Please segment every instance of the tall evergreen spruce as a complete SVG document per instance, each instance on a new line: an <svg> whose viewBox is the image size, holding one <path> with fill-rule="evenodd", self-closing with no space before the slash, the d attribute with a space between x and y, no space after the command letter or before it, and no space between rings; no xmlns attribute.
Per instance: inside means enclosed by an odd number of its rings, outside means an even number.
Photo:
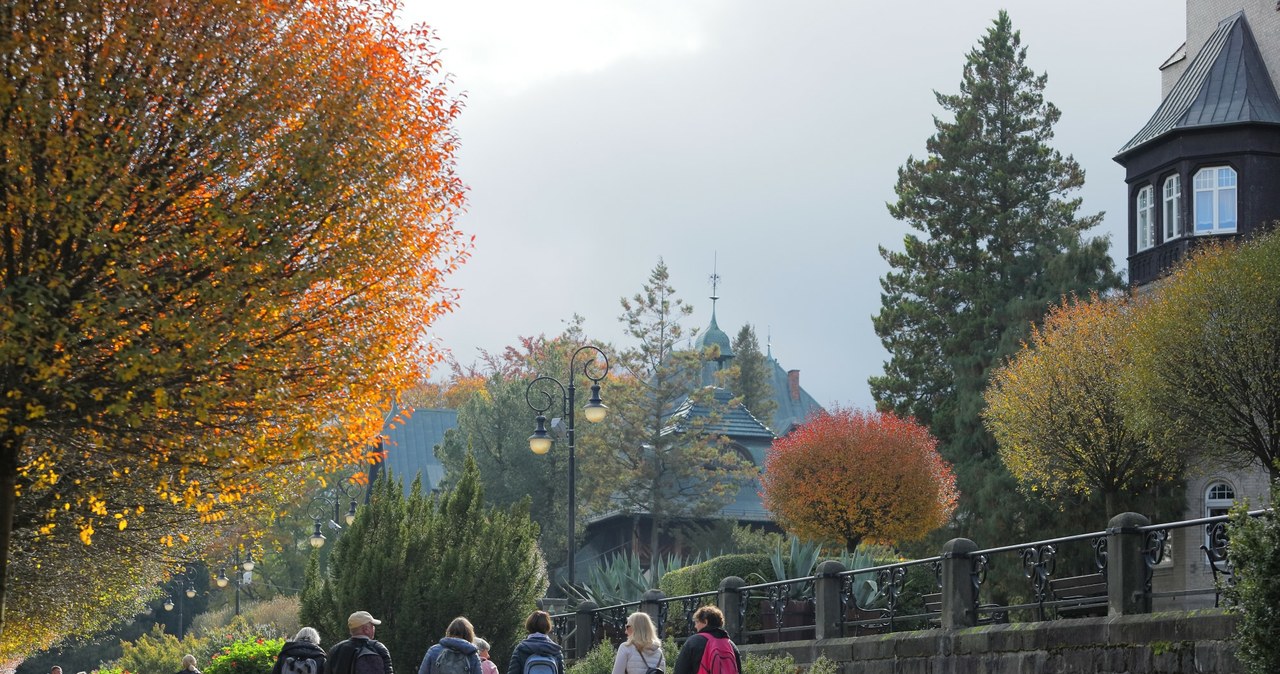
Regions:
<svg viewBox="0 0 1280 674"><path fill-rule="evenodd" d="M384 622L378 629L378 639L387 645L399 669L414 670L428 647L441 637L452 618L465 614L493 646L495 660L503 662L523 632L523 620L547 587L545 564L536 546L537 528L529 518L527 501L507 509L485 507L476 462L468 460L456 487L438 497L422 494L420 480L415 480L407 497L399 483L384 479L375 485L370 505L360 510L353 525L339 538L329 559L329 579L314 577L303 594L300 614L314 618L318 611L330 610L334 622L345 626L345 617L355 610L367 610ZM332 608L324 607L323 585L331 589Z"/></svg>
<svg viewBox="0 0 1280 674"><path fill-rule="evenodd" d="M958 95L935 94L938 102L954 119L938 118L924 158L910 157L900 169L890 214L916 230L905 237L903 251L880 250L892 269L882 280L882 310L873 318L875 330L890 354L882 375L869 380L878 407L920 419L941 439L943 455L956 465L961 496L956 532L986 546L1007 542L1046 521L1062 520L1044 509L1050 506L1017 499L1015 482L998 459L995 442L982 426L983 393L993 367L1015 351L1031 325L1065 294L1117 288L1122 281L1113 269L1106 238L1085 238L1085 232L1099 223L1102 214L1078 216L1081 199L1066 196L1083 185L1085 175L1076 161L1049 146L1060 111L1042 97L1047 78L1026 67L1026 50L1003 10L967 59Z"/></svg>
<svg viewBox="0 0 1280 674"><path fill-rule="evenodd" d="M761 351L758 340L753 328L749 323L742 327L734 338L732 344L735 356L730 371L730 390L742 399L742 404L762 423L770 425L777 407L771 384L771 373L768 360Z"/></svg>
<svg viewBox="0 0 1280 674"><path fill-rule="evenodd" d="M686 335L680 323L693 309L678 298L665 264L660 259L639 294L621 300L624 313L620 319L635 344L616 354L617 367L608 383L609 414L603 423L604 433L584 441L580 455L588 503L595 512L618 511L651 516L647 560L656 559L664 532L670 534L673 523L707 517L732 501L739 488L755 475L755 468L728 448L725 439L708 432L721 418L724 405L715 401L712 388L701 388L701 353L680 346ZM705 415L677 420L671 416L687 396L700 404Z"/></svg>

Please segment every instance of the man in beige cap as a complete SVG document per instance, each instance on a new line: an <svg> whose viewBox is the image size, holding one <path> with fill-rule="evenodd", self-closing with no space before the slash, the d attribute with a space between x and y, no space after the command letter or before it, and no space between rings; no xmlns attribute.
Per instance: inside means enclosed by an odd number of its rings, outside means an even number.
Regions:
<svg viewBox="0 0 1280 674"><path fill-rule="evenodd" d="M348 624L350 638L337 644L329 651L325 666L325 674L394 674L390 654L383 644L373 639L375 632L375 627L382 622L376 619L367 611L358 611L349 615Z"/></svg>

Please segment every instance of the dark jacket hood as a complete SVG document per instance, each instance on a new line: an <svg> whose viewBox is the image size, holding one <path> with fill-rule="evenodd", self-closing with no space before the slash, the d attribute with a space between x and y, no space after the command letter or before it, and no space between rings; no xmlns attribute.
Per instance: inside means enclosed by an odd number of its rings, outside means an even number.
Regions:
<svg viewBox="0 0 1280 674"><path fill-rule="evenodd" d="M322 660L326 658L326 653L321 647L306 641L287 641L283 646L280 653L281 658L293 657L296 658L304 657Z"/></svg>
<svg viewBox="0 0 1280 674"><path fill-rule="evenodd" d="M560 656L562 651L561 646L553 641L546 635L540 632L536 632L528 635L522 643L530 653L539 655L556 656Z"/></svg>
<svg viewBox="0 0 1280 674"><path fill-rule="evenodd" d="M466 655L476 654L478 651L474 644L463 639L452 637L444 637L439 642L440 645L453 650L458 651Z"/></svg>

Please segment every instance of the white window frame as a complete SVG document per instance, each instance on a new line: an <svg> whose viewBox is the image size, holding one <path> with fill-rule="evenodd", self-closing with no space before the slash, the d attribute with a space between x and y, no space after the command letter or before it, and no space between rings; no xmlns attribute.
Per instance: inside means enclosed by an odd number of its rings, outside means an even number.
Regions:
<svg viewBox="0 0 1280 674"><path fill-rule="evenodd" d="M1136 218L1136 251L1140 252L1155 246L1155 215L1154 192L1152 185L1147 185L1139 189L1135 198Z"/></svg>
<svg viewBox="0 0 1280 674"><path fill-rule="evenodd" d="M1227 514L1235 502L1236 496L1234 486L1225 480L1217 479L1207 485L1204 492L1204 517L1212 517ZM1212 544L1206 530L1205 537L1205 546L1210 548Z"/></svg>
<svg viewBox="0 0 1280 674"><path fill-rule="evenodd" d="M1196 172L1193 179L1194 200L1192 220L1194 235L1207 235L1237 232L1238 223L1238 175L1234 168L1227 166L1212 166L1203 168ZM1209 218L1202 217L1202 207L1207 208ZM1230 218L1224 217L1224 210L1229 210Z"/></svg>
<svg viewBox="0 0 1280 674"><path fill-rule="evenodd" d="M1166 177L1163 186L1163 208L1164 240L1167 241L1181 237L1185 234L1181 217L1181 185L1179 173Z"/></svg>

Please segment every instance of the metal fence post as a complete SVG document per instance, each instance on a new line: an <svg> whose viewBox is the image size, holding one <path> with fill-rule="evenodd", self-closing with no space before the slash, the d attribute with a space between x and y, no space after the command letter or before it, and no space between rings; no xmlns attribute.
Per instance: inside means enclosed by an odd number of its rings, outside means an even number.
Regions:
<svg viewBox="0 0 1280 674"><path fill-rule="evenodd" d="M1151 613L1151 597L1146 593L1147 567L1144 555L1145 535L1138 528L1150 524L1149 519L1139 513L1127 512L1114 516L1108 523L1106 557L1106 579L1108 594L1108 614L1112 616Z"/></svg>
<svg viewBox="0 0 1280 674"><path fill-rule="evenodd" d="M815 636L818 640L842 637L842 628L845 616L841 599L844 581L839 575L847 569L839 561L829 560L819 564L816 570L817 577L814 588L815 604Z"/></svg>
<svg viewBox="0 0 1280 674"><path fill-rule="evenodd" d="M576 610L575 619L576 623L572 656L573 660L580 659L587 655L595 644L594 639L595 633L594 624L594 613L599 606L593 601L584 601L579 604Z"/></svg>
<svg viewBox="0 0 1280 674"><path fill-rule="evenodd" d="M975 626L977 619L977 588L973 578L972 553L978 550L978 546L971 540L964 538L954 538L945 544L942 551L941 582L941 626L945 629L952 629Z"/></svg>

